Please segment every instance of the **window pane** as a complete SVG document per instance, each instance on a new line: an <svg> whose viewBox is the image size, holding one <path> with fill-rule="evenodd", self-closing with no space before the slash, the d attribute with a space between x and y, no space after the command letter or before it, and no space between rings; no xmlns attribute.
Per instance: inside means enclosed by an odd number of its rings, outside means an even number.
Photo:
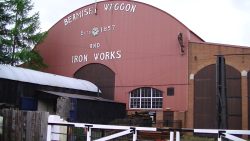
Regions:
<svg viewBox="0 0 250 141"><path fill-rule="evenodd" d="M140 89L135 89L137 90L133 90L131 93L131 97L140 97Z"/></svg>
<svg viewBox="0 0 250 141"><path fill-rule="evenodd" d="M152 97L162 97L162 92L160 90L154 89L153 88L153 92Z"/></svg>
<svg viewBox="0 0 250 141"><path fill-rule="evenodd" d="M170 87L168 88L167 89L167 96L174 96L174 87Z"/></svg>
<svg viewBox="0 0 250 141"><path fill-rule="evenodd" d="M131 98L130 108L140 108L140 99L138 98Z"/></svg>
<svg viewBox="0 0 250 141"><path fill-rule="evenodd" d="M162 108L162 98L153 98L152 101L152 108Z"/></svg>
<svg viewBox="0 0 250 141"><path fill-rule="evenodd" d="M141 101L141 108L151 108L151 98L142 98Z"/></svg>
<svg viewBox="0 0 250 141"><path fill-rule="evenodd" d="M151 97L151 88L141 88L141 91L142 97Z"/></svg>
<svg viewBox="0 0 250 141"><path fill-rule="evenodd" d="M145 97L145 90L146 92L145 88L141 88L141 97Z"/></svg>

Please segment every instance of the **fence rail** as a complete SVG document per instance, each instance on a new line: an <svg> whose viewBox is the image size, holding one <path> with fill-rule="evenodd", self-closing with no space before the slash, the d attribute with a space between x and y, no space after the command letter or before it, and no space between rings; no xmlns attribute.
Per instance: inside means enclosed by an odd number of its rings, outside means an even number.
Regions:
<svg viewBox="0 0 250 141"><path fill-rule="evenodd" d="M172 128L164 128L142 127L125 126L109 125L92 124L82 123L75 123L63 121L59 116L51 116L49 117L48 126L48 136L47 141L55 140L59 140L59 138L58 134L53 134L59 132L58 128L54 128L56 126L68 126L80 128L84 129L86 136L85 140L88 141L105 141L115 139L121 137L121 136L130 135L132 139L126 139L128 140L137 141L138 139L138 133L141 132L161 132L165 131L166 134L169 134L169 141L180 141L181 139L181 133L186 132L191 132L197 134L209 134L216 135L218 141L222 141L224 139L229 139L235 141L246 141L246 140L239 137L236 135L250 135L250 130L234 130L212 129L196 129L178 128L180 129ZM117 130L118 131L110 135L100 137L99 139L94 139L92 138L93 130L96 129L113 130ZM57 129L54 133L53 129Z"/></svg>
<svg viewBox="0 0 250 141"><path fill-rule="evenodd" d="M60 116L50 115L46 112L23 111L6 109L7 110L0 110L0 141L65 141L104 141L108 140L123 141L127 140L137 141L141 139L146 136L152 135L156 133L161 133L171 141L181 141L181 135L185 132L190 132L196 134L194 135L200 134L215 135L218 141L222 141L224 139L228 139L238 141L247 141L241 137L246 137L250 135L250 130L233 130L211 129L198 129L176 128L165 128L143 127L128 126L106 125L97 124L79 123L68 122L61 119Z"/></svg>

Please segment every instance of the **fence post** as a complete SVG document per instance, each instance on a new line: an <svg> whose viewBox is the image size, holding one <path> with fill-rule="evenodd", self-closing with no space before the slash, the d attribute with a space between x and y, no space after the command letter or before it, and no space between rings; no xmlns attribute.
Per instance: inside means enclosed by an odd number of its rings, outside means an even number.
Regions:
<svg viewBox="0 0 250 141"><path fill-rule="evenodd" d="M92 125L85 125L87 128L87 141L91 141L91 129Z"/></svg>
<svg viewBox="0 0 250 141"><path fill-rule="evenodd" d="M60 137L58 133L60 132L60 126L56 125L48 125L47 133L47 141L51 141L52 140L55 141L59 141L60 139ZM51 123L55 122L55 123L64 121L59 117L61 116L55 115L50 115L48 118L48 124L49 122ZM48 140L50 138L51 140Z"/></svg>
<svg viewBox="0 0 250 141"><path fill-rule="evenodd" d="M136 128L131 128L131 130L133 134L133 141L137 141L137 132Z"/></svg>
<svg viewBox="0 0 250 141"><path fill-rule="evenodd" d="M51 133L52 131L51 137L53 141L59 141L60 139L59 132L60 134L60 127L57 125L52 125L51 128Z"/></svg>
<svg viewBox="0 0 250 141"><path fill-rule="evenodd" d="M176 141L180 141L180 132L178 131L176 131Z"/></svg>
<svg viewBox="0 0 250 141"><path fill-rule="evenodd" d="M174 141L174 131L170 131L170 141Z"/></svg>
<svg viewBox="0 0 250 141"><path fill-rule="evenodd" d="M51 141L51 125L48 125L47 130L47 141Z"/></svg>

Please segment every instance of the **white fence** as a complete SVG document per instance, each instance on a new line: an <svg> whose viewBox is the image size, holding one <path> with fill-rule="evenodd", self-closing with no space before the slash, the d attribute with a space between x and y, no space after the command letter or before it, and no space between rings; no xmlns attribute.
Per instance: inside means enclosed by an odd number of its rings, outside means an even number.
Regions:
<svg viewBox="0 0 250 141"><path fill-rule="evenodd" d="M245 141L247 140L238 137L237 135L250 135L250 130L231 130L211 129L188 129L184 128L180 129L162 128L144 127L119 126L113 125L90 124L84 123L75 123L64 121L58 116L52 115L50 115L48 121L47 141L60 141L59 137L60 133L59 126L72 126L85 129L87 133L86 139L87 141L91 141L92 129L107 129L116 130L120 131L120 132L110 135L93 140L96 141L105 141L117 138L125 135L132 134L132 139L133 141L137 141L137 135L138 131L150 132L163 131L161 130L168 131L169 131L169 141L180 141L181 132L191 132L199 134L210 134L217 135L218 139L218 141L222 141L224 139L228 139L234 141Z"/></svg>

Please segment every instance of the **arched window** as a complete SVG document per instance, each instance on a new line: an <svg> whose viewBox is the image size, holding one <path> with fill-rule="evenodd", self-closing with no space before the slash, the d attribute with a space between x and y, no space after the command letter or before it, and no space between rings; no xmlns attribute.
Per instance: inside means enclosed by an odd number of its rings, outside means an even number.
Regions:
<svg viewBox="0 0 250 141"><path fill-rule="evenodd" d="M162 95L162 91L158 90L154 88L146 87L141 87L143 88L138 88L130 92L130 109L157 109L162 108L162 103L163 99Z"/></svg>

